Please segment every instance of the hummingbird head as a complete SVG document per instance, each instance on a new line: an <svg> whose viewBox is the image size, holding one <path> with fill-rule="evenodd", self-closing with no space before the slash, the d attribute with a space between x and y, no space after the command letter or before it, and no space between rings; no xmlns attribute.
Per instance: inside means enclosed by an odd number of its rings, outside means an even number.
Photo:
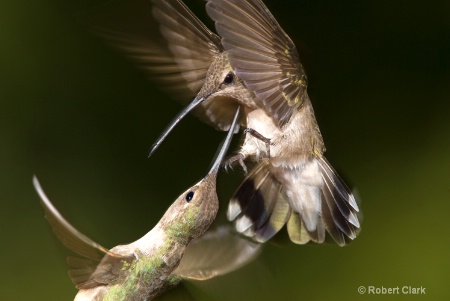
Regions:
<svg viewBox="0 0 450 301"><path fill-rule="evenodd" d="M208 69L204 83L196 97L196 99L204 99L203 107L207 107L210 102L226 101L229 104L235 102L249 106L257 107L254 102L248 102L255 97L251 91L247 89L243 82L235 73L234 69L228 59L228 52L222 52L217 56Z"/></svg>
<svg viewBox="0 0 450 301"><path fill-rule="evenodd" d="M214 159L212 166L207 174L203 179L180 195L166 212L160 222L161 226L168 236L172 239L186 245L192 240L200 236L207 230L214 220L218 211L219 203L216 188L216 180L219 169L228 149L240 116L240 108L238 107L227 135L220 147Z"/></svg>
<svg viewBox="0 0 450 301"><path fill-rule="evenodd" d="M152 146L150 151L148 157L152 155L178 123L190 112L197 108L201 107L210 122L216 122L220 123L217 119L224 118L227 120L226 125L218 126L223 130L228 130L234 113L239 105L256 109L255 96L250 90L246 88L242 80L237 77L230 63L226 52L222 52L214 59L209 68L203 85L194 100L190 103L177 115L160 135Z"/></svg>
<svg viewBox="0 0 450 301"><path fill-rule="evenodd" d="M219 203L216 191L216 173L209 174L195 185L191 187L181 194L171 206L161 220L161 225L168 236L182 244L186 245L192 240L203 234L209 227L215 218L219 207Z"/></svg>

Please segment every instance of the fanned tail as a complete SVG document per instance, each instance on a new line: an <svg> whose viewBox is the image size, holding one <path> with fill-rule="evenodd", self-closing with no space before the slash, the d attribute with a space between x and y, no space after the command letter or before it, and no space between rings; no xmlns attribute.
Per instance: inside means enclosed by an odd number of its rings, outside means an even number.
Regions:
<svg viewBox="0 0 450 301"><path fill-rule="evenodd" d="M338 245L342 246L356 237L360 229L360 223L358 217L359 209L354 195L337 174L325 158L314 157L297 170L286 170L290 175L281 175L279 169L275 169L266 161L260 162L249 174L234 194L228 208L228 220L236 220L236 230L260 242L265 242L271 238L286 224L290 239L297 244L305 244L309 242L322 243L326 241L327 236L331 237Z"/></svg>

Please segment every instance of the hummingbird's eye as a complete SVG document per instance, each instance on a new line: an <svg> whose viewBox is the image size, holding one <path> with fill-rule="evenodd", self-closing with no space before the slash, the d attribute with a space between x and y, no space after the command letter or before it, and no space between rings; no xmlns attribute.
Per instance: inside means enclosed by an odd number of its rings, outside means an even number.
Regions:
<svg viewBox="0 0 450 301"><path fill-rule="evenodd" d="M189 202L193 199L194 193L195 192L191 191L186 195L186 201Z"/></svg>
<svg viewBox="0 0 450 301"><path fill-rule="evenodd" d="M230 71L225 77L223 81L223 83L227 85L232 83L234 78L234 76L233 72Z"/></svg>

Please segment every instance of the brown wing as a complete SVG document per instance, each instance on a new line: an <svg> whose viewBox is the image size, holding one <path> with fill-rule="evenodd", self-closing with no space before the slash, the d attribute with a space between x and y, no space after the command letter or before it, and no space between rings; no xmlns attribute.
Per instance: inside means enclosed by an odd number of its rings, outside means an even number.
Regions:
<svg viewBox="0 0 450 301"><path fill-rule="evenodd" d="M173 96L181 98L183 102L187 102L200 90L206 75L207 70L214 58L221 50L220 38L207 29L185 5L179 0L151 0L147 1L134 1L130 3L123 1L118 4L98 9L84 18L95 33L101 36L118 49L133 60L153 78L165 84L169 88L174 90ZM179 94L174 92L184 92Z"/></svg>
<svg viewBox="0 0 450 301"><path fill-rule="evenodd" d="M210 279L217 276L226 274L236 270L249 263L259 255L261 245L243 238L239 234L232 231L231 226L222 226L214 230L210 230L200 237L189 244L178 267L173 273L187 279L204 280Z"/></svg>
<svg viewBox="0 0 450 301"><path fill-rule="evenodd" d="M152 0L154 5L153 10L153 15L159 23L160 32L166 40L174 61L177 65L181 72L182 77L187 84L188 89L196 94L200 91L205 79L208 68L219 53L223 52L220 37L213 33L186 7L182 1L174 0ZM218 100L213 102L203 102L198 108L194 109L193 114L200 118L202 121L222 130L227 130L233 118L230 108L235 106L229 104L229 100L224 102ZM182 102L187 102L185 97Z"/></svg>
<svg viewBox="0 0 450 301"><path fill-rule="evenodd" d="M149 78L160 83L160 87L165 90L175 99L184 104L191 100L200 90L204 82L209 67L217 55L223 51L220 38L209 30L180 0L151 0L147 1L135 1L131 4L125 1L119 5L102 9L86 18L93 31L108 41L114 47L131 59L148 74ZM192 112L204 122L226 131L233 117L226 113L219 104L203 103Z"/></svg>
<svg viewBox="0 0 450 301"><path fill-rule="evenodd" d="M46 217L54 232L63 245L74 252L85 258L68 257L68 263L71 268L68 273L77 289L84 289L106 284L117 280L124 265L129 266L131 262L135 259L132 252L128 252L128 254L119 254L110 251L92 240L80 232L69 223L64 218L53 205L44 192L38 180L34 176L33 183L35 188L41 200L41 204L44 210Z"/></svg>
<svg viewBox="0 0 450 301"><path fill-rule="evenodd" d="M125 271L128 269L133 268L138 257L132 250L126 250L125 252L121 252L121 254L111 251L104 255L100 262L91 261L86 259L72 257L68 257L68 263L71 268L69 271L69 276L78 289L89 289L98 286L123 282L123 278L130 274Z"/></svg>
<svg viewBox="0 0 450 301"><path fill-rule="evenodd" d="M248 89L254 92L267 112L277 121L280 127L288 122L294 109L301 105L304 96L306 92L307 82L305 73L299 60L297 51L292 41L282 29L261 0L209 0L206 6L208 14L215 22L217 32L221 36L223 46L228 53L229 59L239 78L243 80Z"/></svg>
<svg viewBox="0 0 450 301"><path fill-rule="evenodd" d="M205 79L207 70L213 61L216 55L222 52L222 48L219 37L213 33L186 7L182 1L176 0L152 0L153 5L153 15L159 23L159 28L162 35L166 40L173 59L178 67L182 77L187 84L189 90L193 92L193 96L197 94L202 86Z"/></svg>

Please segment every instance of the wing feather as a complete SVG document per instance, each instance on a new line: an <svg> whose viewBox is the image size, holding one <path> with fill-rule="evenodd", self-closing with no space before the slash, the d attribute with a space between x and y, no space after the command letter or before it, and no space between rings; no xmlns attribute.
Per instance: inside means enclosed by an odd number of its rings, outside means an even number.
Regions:
<svg viewBox="0 0 450 301"><path fill-rule="evenodd" d="M260 0L209 0L206 7L209 16L215 21L216 29L222 39L222 44L228 53L229 59L239 78L243 80L246 86L258 97L266 111L277 121L280 127L288 122L294 110L300 106L306 93L307 84L306 75L298 57L295 45L283 30L270 12ZM263 78L258 75L263 72L279 75L272 78ZM268 87L272 88L268 94Z"/></svg>
<svg viewBox="0 0 450 301"><path fill-rule="evenodd" d="M244 238L237 233L233 232L229 227L224 226L211 230L196 240L190 243L178 267L173 273L187 279L204 280L210 279L217 276L226 274L238 269L255 259L260 252L261 245Z"/></svg>
<svg viewBox="0 0 450 301"><path fill-rule="evenodd" d="M117 280L124 263L129 263L135 260L134 253L124 254L118 254L103 247L80 232L69 223L64 218L49 200L36 177L33 177L33 184L39 196L47 219L57 237L65 247L85 258L78 258L70 256L66 259L70 267L69 274L75 286L79 289L85 289L109 283Z"/></svg>
<svg viewBox="0 0 450 301"><path fill-rule="evenodd" d="M147 74L150 79L159 83L161 88L166 91L175 99L183 104L187 104L200 90L205 80L208 69L215 59L223 50L220 38L209 30L189 9L181 0L158 0L144 1L135 1L131 4L124 2L90 15L86 21L95 33L103 38L110 44L133 61ZM218 104L205 103L200 104L192 113L204 122L222 130L227 130L232 120L232 116Z"/></svg>

